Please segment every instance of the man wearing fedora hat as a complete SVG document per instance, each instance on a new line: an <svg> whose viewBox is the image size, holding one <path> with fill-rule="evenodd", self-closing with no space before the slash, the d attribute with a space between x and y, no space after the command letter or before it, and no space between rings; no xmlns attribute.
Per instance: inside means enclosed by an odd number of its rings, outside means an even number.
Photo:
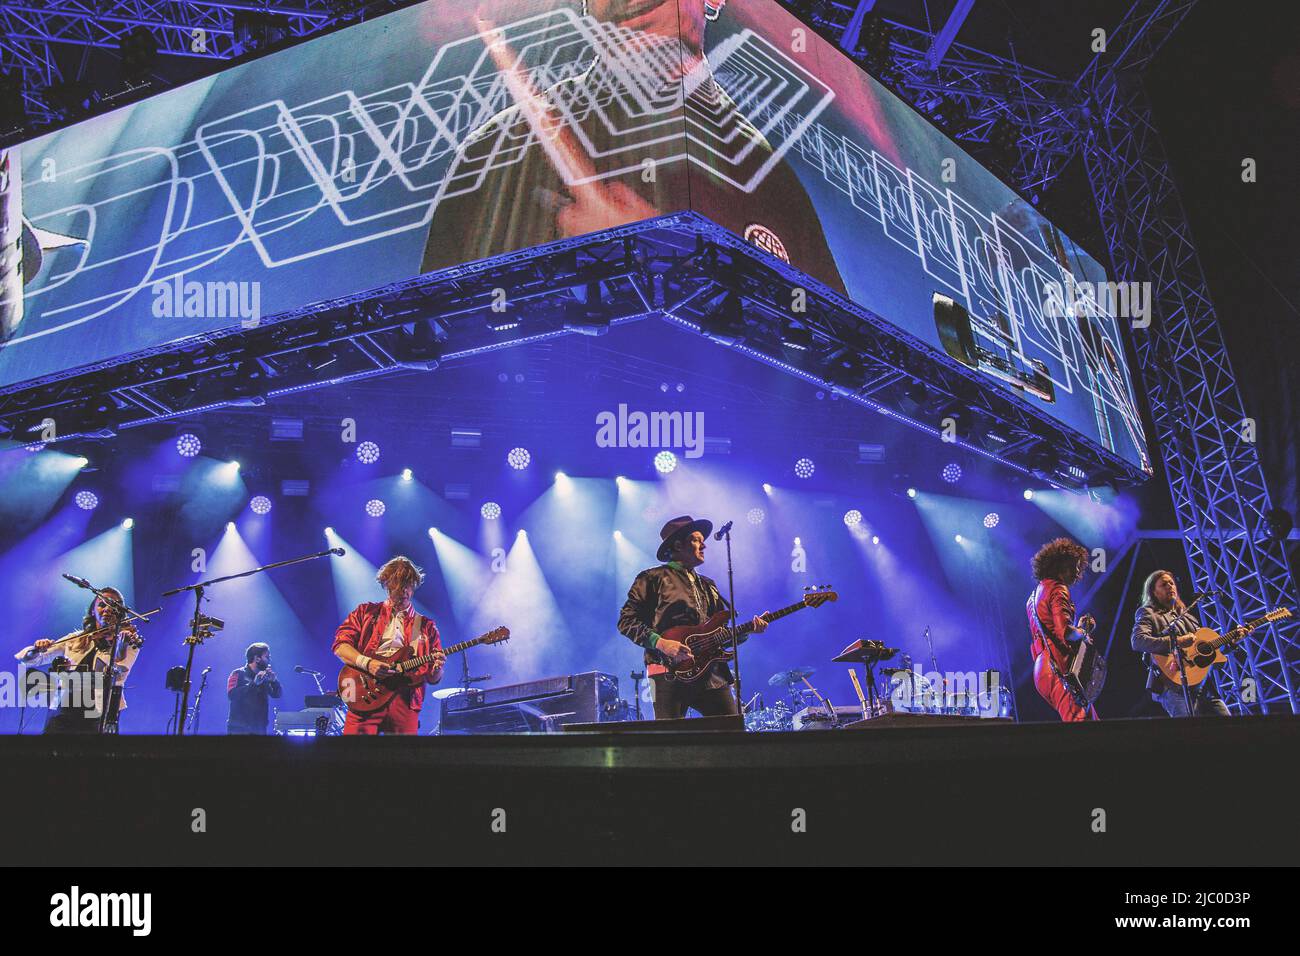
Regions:
<svg viewBox="0 0 1300 956"><path fill-rule="evenodd" d="M640 572L633 583L617 624L620 633L644 648L647 671L652 680L655 719L682 718L690 708L705 716L735 715L739 711L732 685L734 678L725 662L715 661L704 676L690 683L667 681L665 663L688 664L694 659L688 645L661 637L666 630L676 626L701 624L720 611L730 610L713 580L695 572L704 559L705 542L713 527L712 522L687 515L672 519L661 529L661 541L656 557L665 564ZM759 616L752 621L755 633L765 630L768 623Z"/></svg>

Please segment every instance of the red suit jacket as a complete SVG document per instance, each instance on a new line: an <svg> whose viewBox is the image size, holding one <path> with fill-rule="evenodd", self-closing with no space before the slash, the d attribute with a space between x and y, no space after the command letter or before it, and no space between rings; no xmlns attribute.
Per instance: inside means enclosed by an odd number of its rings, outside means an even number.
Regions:
<svg viewBox="0 0 1300 956"><path fill-rule="evenodd" d="M1030 596L1027 607L1031 636L1031 654L1035 659L1043 652L1044 646L1049 647L1058 668L1066 667L1064 651L1068 644L1068 637L1075 618L1075 609L1068 587L1061 582L1044 578Z"/></svg>
<svg viewBox="0 0 1300 956"><path fill-rule="evenodd" d="M351 612L337 630L332 647L336 650L340 645L348 644L364 655L375 657L392 614L387 602L362 603ZM439 632L433 621L423 616L421 632L417 640L416 655L424 655L441 648ZM409 673L415 683L408 692L407 700L412 710L419 711L422 704L428 667ZM405 638L410 644L413 618L408 616L405 625Z"/></svg>

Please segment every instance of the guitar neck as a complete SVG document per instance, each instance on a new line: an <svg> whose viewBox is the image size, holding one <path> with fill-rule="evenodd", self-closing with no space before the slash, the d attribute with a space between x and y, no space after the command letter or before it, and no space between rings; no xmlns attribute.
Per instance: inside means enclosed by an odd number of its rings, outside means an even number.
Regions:
<svg viewBox="0 0 1300 956"><path fill-rule="evenodd" d="M801 601L784 608L762 615L763 619L770 623L804 608L810 606ZM753 631L753 621L735 627L733 634L738 637L743 636Z"/></svg>
<svg viewBox="0 0 1300 956"><path fill-rule="evenodd" d="M1234 642L1250 630L1276 619L1274 611L1270 613L1233 628L1223 635L1210 642L1211 646L1215 649Z"/></svg>
<svg viewBox="0 0 1300 956"><path fill-rule="evenodd" d="M485 642L487 636L481 636L477 638L439 649L444 656L448 656L481 644ZM431 662L436 652L432 652L425 655L415 657L401 663L400 669L404 671L417 669Z"/></svg>

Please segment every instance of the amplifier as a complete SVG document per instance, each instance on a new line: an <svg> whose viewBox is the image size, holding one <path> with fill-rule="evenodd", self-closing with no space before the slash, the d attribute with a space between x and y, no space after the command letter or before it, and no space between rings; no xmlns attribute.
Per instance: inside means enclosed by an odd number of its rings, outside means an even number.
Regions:
<svg viewBox="0 0 1300 956"><path fill-rule="evenodd" d="M559 732L566 723L592 723L617 720L620 713L617 678L599 671L550 678L493 688L471 689L441 699L440 734L496 734L538 732Z"/></svg>

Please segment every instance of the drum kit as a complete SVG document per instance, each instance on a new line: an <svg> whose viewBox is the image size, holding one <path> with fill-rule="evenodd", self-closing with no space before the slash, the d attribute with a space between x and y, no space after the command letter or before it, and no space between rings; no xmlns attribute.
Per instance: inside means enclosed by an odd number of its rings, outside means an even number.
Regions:
<svg viewBox="0 0 1300 956"><path fill-rule="evenodd" d="M769 678L768 686L782 689L776 692L782 695L771 706L765 706L761 692L755 695L745 706L745 726L747 731L789 731L794 729L795 714L819 703L819 697L808 680L815 672L815 667L805 666L776 673Z"/></svg>

